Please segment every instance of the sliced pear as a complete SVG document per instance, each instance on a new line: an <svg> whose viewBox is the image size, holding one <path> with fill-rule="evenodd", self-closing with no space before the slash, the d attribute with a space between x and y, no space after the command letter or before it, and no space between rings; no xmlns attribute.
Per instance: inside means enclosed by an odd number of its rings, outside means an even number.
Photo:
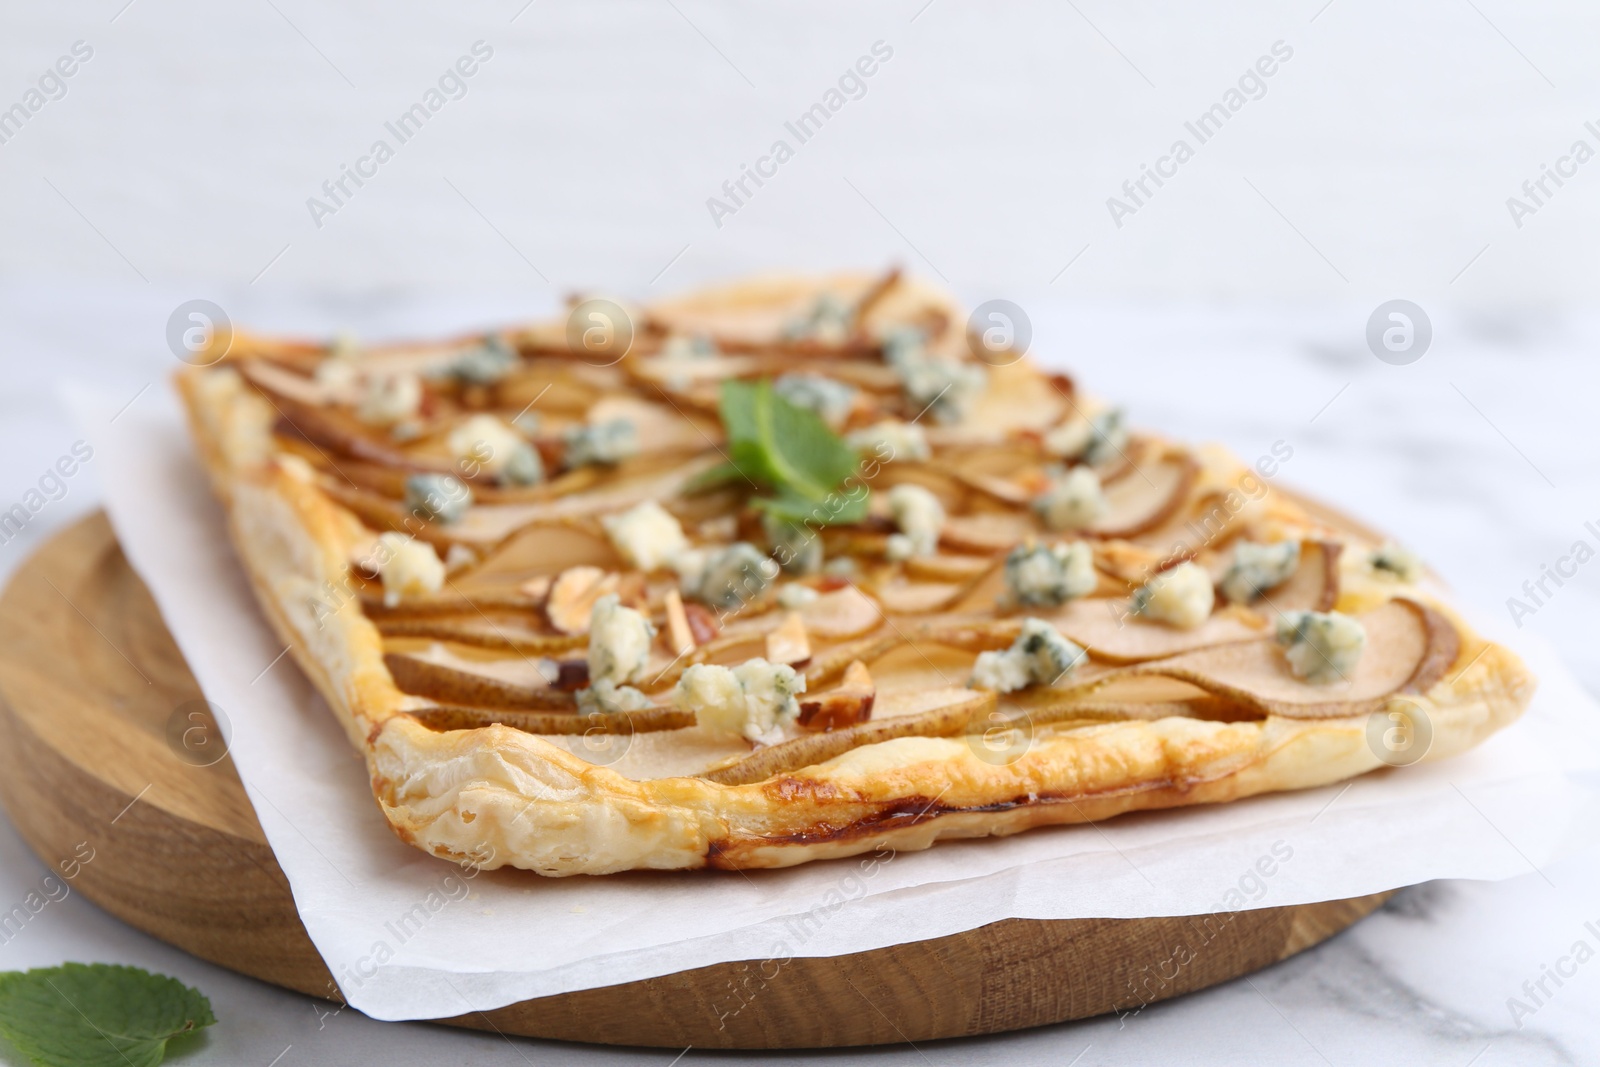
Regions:
<svg viewBox="0 0 1600 1067"><path fill-rule="evenodd" d="M1179 512L1188 501L1199 476L1199 465L1185 453L1174 452L1152 461L1140 463L1130 475L1115 480L1103 487L1108 511L1086 531L1102 538L1130 538L1161 526Z"/></svg>
<svg viewBox="0 0 1600 1067"><path fill-rule="evenodd" d="M927 581L896 581L874 585L874 592L886 612L902 615L922 615L947 608L967 589L970 583L933 582Z"/></svg>
<svg viewBox="0 0 1600 1067"><path fill-rule="evenodd" d="M948 517L941 531L940 542L942 546L960 552L995 554L1004 553L1029 536L1035 534L1038 528L1030 515L1019 511L991 511L964 515L955 515Z"/></svg>
<svg viewBox="0 0 1600 1067"><path fill-rule="evenodd" d="M961 734L975 715L994 705L994 694L969 689L951 688L905 695L916 704L913 710L829 732L813 733L754 751L749 757L700 776L719 784L738 785L759 782L783 773L818 764L858 747L905 736L951 736Z"/></svg>
<svg viewBox="0 0 1600 1067"><path fill-rule="evenodd" d="M798 610L808 632L818 637L830 640L839 640L859 636L877 627L883 621L884 613L876 601L852 584L823 594Z"/></svg>
<svg viewBox="0 0 1600 1067"><path fill-rule="evenodd" d="M585 643L584 635L554 634L529 629L524 622L475 612L471 615L394 617L385 617L374 620L379 632L387 637L428 639L513 652L526 655L550 655L582 647Z"/></svg>
<svg viewBox="0 0 1600 1067"><path fill-rule="evenodd" d="M283 391L287 380L297 377L260 360L238 362L239 370L274 406L282 418L294 431L315 444L355 458L401 470L450 473L453 465L448 460L419 458L394 444L386 435L361 421L344 409L307 402Z"/></svg>
<svg viewBox="0 0 1600 1067"><path fill-rule="evenodd" d="M615 484L606 481L601 488L533 503L474 506L450 528L451 538L470 544L494 544L525 526L557 523L563 520L624 510L646 500L665 501L680 494L689 480L723 461L718 452L710 451L661 471L628 478Z"/></svg>
<svg viewBox="0 0 1600 1067"><path fill-rule="evenodd" d="M1340 589L1339 560L1343 546L1336 542L1308 540L1301 543L1300 561L1294 574L1281 584L1265 591L1257 606L1276 612L1299 610L1325 612L1333 609L1338 600Z"/></svg>
<svg viewBox="0 0 1600 1067"><path fill-rule="evenodd" d="M871 635L845 642L814 655L804 672L808 689L815 689L840 677L852 661L860 660L869 663L906 642L906 638L894 629L887 627Z"/></svg>
<svg viewBox="0 0 1600 1067"><path fill-rule="evenodd" d="M542 670L539 662L517 658L476 660L452 653L446 646L435 644L431 649L386 652L384 660L396 686L405 692L430 698L443 703L502 709L576 709L573 693L556 688L558 669L552 660Z"/></svg>
<svg viewBox="0 0 1600 1067"><path fill-rule="evenodd" d="M974 582L981 578L997 565L993 557L944 553L937 553L929 556L914 556L904 561L904 570L907 577L938 582Z"/></svg>
<svg viewBox="0 0 1600 1067"><path fill-rule="evenodd" d="M1040 615L1071 640L1082 646L1098 659L1114 663L1135 663L1161 659L1197 649L1262 638L1266 632L1266 621L1251 612L1234 609L1216 611L1199 627L1187 631L1129 614L1129 603L1126 599L1093 598L1073 601L1053 613Z"/></svg>
<svg viewBox="0 0 1600 1067"><path fill-rule="evenodd" d="M529 733L547 735L577 735L595 733L626 735L637 733L675 730L695 726L694 713L668 707L657 707L642 711L581 715L574 710L526 711L447 704L407 712L416 720L436 731L471 729L497 724L507 726Z"/></svg>
<svg viewBox="0 0 1600 1067"><path fill-rule="evenodd" d="M1290 672L1281 648L1271 639L1213 647L1131 669L1137 673L1155 674L1187 682L1207 692L1262 713L1299 718L1325 718L1368 714L1383 709L1391 697L1402 693L1427 691L1443 677L1460 653L1460 635L1452 623L1440 613L1416 601L1398 598L1357 616L1366 631L1366 647L1357 666L1347 679L1330 685L1312 685Z"/></svg>

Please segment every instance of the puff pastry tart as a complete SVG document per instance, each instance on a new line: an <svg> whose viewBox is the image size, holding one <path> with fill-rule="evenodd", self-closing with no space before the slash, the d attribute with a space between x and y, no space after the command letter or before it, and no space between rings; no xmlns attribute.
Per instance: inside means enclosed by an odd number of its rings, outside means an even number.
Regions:
<svg viewBox="0 0 1600 1067"><path fill-rule="evenodd" d="M779 867L886 847L898 849L1324 785L1392 764L1453 756L1519 717L1535 684L1514 654L1473 634L1414 556L1274 482L1293 447L1282 441L1251 464L1128 426L1121 412L1004 346L1004 330L976 332L944 293L894 273L748 281L637 309L590 299L559 320L431 345L309 344L242 335L177 378L196 441L263 609L364 756L377 802L399 837L437 856L558 876L646 869Z"/></svg>

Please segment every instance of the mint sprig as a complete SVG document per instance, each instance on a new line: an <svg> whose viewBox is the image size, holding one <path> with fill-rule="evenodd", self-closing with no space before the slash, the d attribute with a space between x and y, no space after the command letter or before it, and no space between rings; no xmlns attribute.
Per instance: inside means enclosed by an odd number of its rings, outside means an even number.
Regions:
<svg viewBox="0 0 1600 1067"><path fill-rule="evenodd" d="M730 461L707 472L695 481L694 488L707 488L744 480L773 494L754 498L753 505L796 524L825 525L859 522L865 515L868 495L865 485L843 486L858 468L859 454L829 427L816 413L793 403L776 393L770 381L729 380L722 382L719 409L727 438Z"/></svg>
<svg viewBox="0 0 1600 1067"><path fill-rule="evenodd" d="M168 1040L216 1023L207 997L175 979L125 965L66 963L57 967L0 973L0 1033L38 1067L156 1067L164 1060Z"/></svg>

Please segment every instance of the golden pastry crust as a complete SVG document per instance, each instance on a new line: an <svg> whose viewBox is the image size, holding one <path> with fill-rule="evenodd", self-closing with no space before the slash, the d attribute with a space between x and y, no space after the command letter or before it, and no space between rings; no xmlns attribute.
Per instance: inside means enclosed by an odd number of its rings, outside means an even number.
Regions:
<svg viewBox="0 0 1600 1067"><path fill-rule="evenodd" d="M433 855L560 876L651 869L779 867L886 847L919 850L945 838L1005 835L1041 826L1092 821L1135 810L1210 803L1337 782L1385 765L1369 741L1370 715L1392 707L1426 719L1433 735L1428 760L1459 754L1518 718L1535 683L1514 653L1480 639L1431 591L1408 583L1402 591L1449 631L1450 642L1432 644L1426 676L1377 696L1356 715L1314 703L1305 714L1204 712L1226 685L1177 697L1186 713L1117 716L1119 688L1139 685L1133 674L1161 673L1160 658L1110 656L1089 668L1082 684L1017 700L997 742L982 726L994 718L995 701L981 690L932 733L879 740L737 785L714 781L714 759L698 772L633 776L583 757L557 738L494 723L467 729L433 730L413 714L438 704L400 690L385 663L386 640L349 565L374 532L274 430L284 411L240 373L240 363L268 349L267 343L236 339L229 359L179 373L178 384L205 467L228 512L229 529L264 612L366 758L375 797L397 835ZM1352 533L1315 518L1280 492L1235 507L1227 498L1249 469L1214 448L1185 453L1187 484L1141 529L1096 542L1101 578L1143 572L1206 549L1183 540L1194 524L1350 541ZM686 298L650 311L658 330L711 321L731 307L753 337L776 298L871 292L873 279L770 280ZM1347 553L1331 553L1324 566L1340 583L1319 591L1352 613L1381 607L1397 595L1393 584L1371 576ZM951 304L932 290L901 284L874 300L873 316L957 316ZM1011 635L970 619L940 647L1004 647ZM993 592L996 566L964 586L967 599L928 613L928 626ZM1237 610L1237 632L1226 640L1251 641L1262 623ZM847 663L828 666L824 654L808 667L818 686ZM550 328L529 328L523 344L549 344ZM1169 686L1200 676L1169 670ZM276 346L272 351L304 355L303 346ZM842 640L835 660L857 647Z"/></svg>

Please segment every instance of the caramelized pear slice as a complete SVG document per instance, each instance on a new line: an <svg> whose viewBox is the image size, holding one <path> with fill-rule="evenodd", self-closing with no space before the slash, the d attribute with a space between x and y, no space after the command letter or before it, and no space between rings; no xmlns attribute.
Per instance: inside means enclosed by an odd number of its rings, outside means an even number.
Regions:
<svg viewBox="0 0 1600 1067"><path fill-rule="evenodd" d="M524 526L556 523L574 518L622 511L646 500L665 501L680 494L690 479L721 462L718 452L710 451L664 470L607 483L597 489L530 503L474 506L449 529L452 538L472 545L497 543Z"/></svg>
<svg viewBox="0 0 1600 1067"><path fill-rule="evenodd" d="M1340 583L1338 562L1343 546L1336 542L1306 540L1301 543L1300 560L1296 570L1287 580L1265 591L1255 605L1257 609L1273 613L1300 610L1323 612L1332 610L1338 600ZM1231 551L1226 558L1231 561Z"/></svg>
<svg viewBox="0 0 1600 1067"><path fill-rule="evenodd" d="M1323 686L1306 682L1292 674L1281 649L1273 639L1214 647L1133 668L1133 672L1155 674L1186 682L1214 695L1262 713L1297 718L1321 718L1363 715L1384 709L1390 698L1403 693L1425 693L1445 675L1460 653L1460 635L1450 620L1430 607L1408 599L1394 599L1357 617L1366 631L1366 645L1360 660L1345 680Z"/></svg>
<svg viewBox="0 0 1600 1067"><path fill-rule="evenodd" d="M762 781L776 775L821 763L855 748L906 736L951 736L961 734L976 715L994 705L994 694L970 689L952 688L939 690L897 693L892 696L908 705L904 708L895 708L896 714L830 732L813 733L756 750L747 757L699 776L724 785L741 785Z"/></svg>
<svg viewBox="0 0 1600 1067"><path fill-rule="evenodd" d="M477 613L471 616L448 616L380 617L374 621L380 633L387 637L431 639L528 655L548 655L583 647L586 639L581 635L553 634L532 630L520 623Z"/></svg>
<svg viewBox="0 0 1600 1067"><path fill-rule="evenodd" d="M405 470L449 473L453 467L448 461L423 459L412 455L397 446L380 431L362 422L346 410L330 406L318 406L289 394L286 380L297 377L264 362L246 360L238 364L240 371L272 404L291 429L315 444L358 459Z"/></svg>
<svg viewBox="0 0 1600 1067"><path fill-rule="evenodd" d="M1172 452L1155 460L1138 464L1132 474L1116 479L1103 487L1108 511L1085 532L1104 538L1130 538L1163 525L1187 504L1199 476L1199 466L1193 458L1181 452Z"/></svg>
<svg viewBox="0 0 1600 1067"><path fill-rule="evenodd" d="M430 698L442 703L500 709L576 709L574 694L556 688L558 669L553 661L540 662L511 658L478 662L451 653L441 644L426 650L385 653L384 661L397 687L405 692Z"/></svg>
<svg viewBox="0 0 1600 1067"><path fill-rule="evenodd" d="M688 728L695 724L694 714L667 706L638 711L584 715L571 711L527 711L448 704L440 704L408 712L410 716L431 729L439 731L471 729L497 724L508 726L529 733L551 735L570 735L596 733L625 735Z"/></svg>
<svg viewBox="0 0 1600 1067"><path fill-rule="evenodd" d="M1185 630L1129 614L1129 600L1122 598L1093 598L1072 601L1054 613L1040 616L1054 625L1065 636L1086 649L1098 660L1120 664L1148 662L1204 648L1259 639L1266 635L1265 622L1255 613L1234 608L1216 611L1199 627Z"/></svg>

